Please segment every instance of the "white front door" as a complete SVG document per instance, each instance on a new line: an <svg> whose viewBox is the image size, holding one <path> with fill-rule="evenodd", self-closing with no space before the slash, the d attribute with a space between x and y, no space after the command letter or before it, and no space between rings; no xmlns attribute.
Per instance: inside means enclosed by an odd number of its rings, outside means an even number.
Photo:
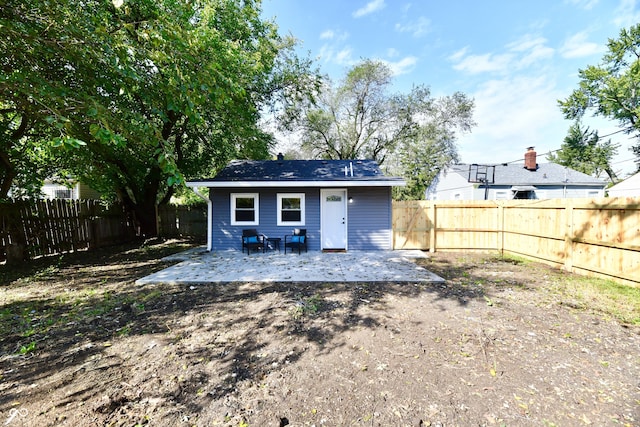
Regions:
<svg viewBox="0 0 640 427"><path fill-rule="evenodd" d="M347 250L347 212L346 208L347 198L347 194L346 190L323 189L321 192L321 224L322 250Z"/></svg>

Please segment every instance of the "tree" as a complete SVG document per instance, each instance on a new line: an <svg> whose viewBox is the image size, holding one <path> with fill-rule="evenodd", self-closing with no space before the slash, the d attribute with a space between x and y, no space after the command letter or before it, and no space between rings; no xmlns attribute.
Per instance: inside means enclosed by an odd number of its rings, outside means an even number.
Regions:
<svg viewBox="0 0 640 427"><path fill-rule="evenodd" d="M341 84L335 88L328 82L316 96L315 102L301 105L301 113L293 128L301 130L303 146L316 158L340 159L369 158L378 161L386 170L405 175L409 185L395 196L403 198L423 198L425 189L440 169L458 158L455 143L456 131L467 132L474 124L472 120L473 102L460 92L451 96L434 99L426 86L415 86L409 94L389 94L393 74L388 66L378 61L364 60L349 70Z"/></svg>
<svg viewBox="0 0 640 427"><path fill-rule="evenodd" d="M573 169L589 175L598 175L602 172L606 172L613 183L615 183L616 175L611 166L611 159L617 154L618 144L611 144L611 140L601 142L597 132L591 130L582 128L579 122L575 122L570 128L560 149L554 154L552 153L547 156L547 160Z"/></svg>
<svg viewBox="0 0 640 427"><path fill-rule="evenodd" d="M262 158L268 155L271 137L257 126L261 109L277 100L281 102L304 91L299 81L302 74L309 74L310 63L292 55L293 40L279 36L274 24L260 20L259 2L235 0L206 0L193 3L171 0L103 1L97 0L15 1L3 7L0 40L7 40L1 51L9 57L3 65L11 77L0 83L1 100L28 99L38 106L34 120L49 124L48 147L56 153L62 171L70 173L98 190L115 195L137 218L143 235L156 234L156 205L167 202L184 178L214 172L233 157ZM27 110L15 105L21 115Z"/></svg>
<svg viewBox="0 0 640 427"><path fill-rule="evenodd" d="M44 179L53 172L47 151L42 149L43 143L32 144L31 141L40 141L42 136L38 134L42 131L42 127L38 127L32 120L33 115L29 112L31 105L19 111L15 103L0 106L0 200L7 198L10 191L14 185L13 197L27 197L39 195Z"/></svg>
<svg viewBox="0 0 640 427"><path fill-rule="evenodd" d="M635 134L636 138L640 137L640 23L628 29L622 29L618 39L609 39L607 44L608 50L599 66L591 66L579 71L580 80L578 89L574 90L570 96L564 100L559 100L559 104L566 118L574 120L582 118L589 110L595 115L617 120L626 133ZM640 140L631 149L635 155L638 169L640 171Z"/></svg>

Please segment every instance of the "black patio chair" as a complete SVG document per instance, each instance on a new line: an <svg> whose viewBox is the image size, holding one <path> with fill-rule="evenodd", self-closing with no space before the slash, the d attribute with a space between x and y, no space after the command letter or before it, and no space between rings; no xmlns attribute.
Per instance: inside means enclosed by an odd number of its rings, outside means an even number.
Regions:
<svg viewBox="0 0 640 427"><path fill-rule="evenodd" d="M244 254L244 249L247 248L247 253L249 256L251 249L256 250L262 249L263 253L265 246L264 235L259 234L256 229L243 229L242 232L242 251Z"/></svg>
<svg viewBox="0 0 640 427"><path fill-rule="evenodd" d="M304 247L306 253L307 251L307 240L306 229L294 229L291 235L285 235L284 245L284 249L285 255L287 251L287 247L291 248L291 253L297 248L299 254L301 254L302 247Z"/></svg>

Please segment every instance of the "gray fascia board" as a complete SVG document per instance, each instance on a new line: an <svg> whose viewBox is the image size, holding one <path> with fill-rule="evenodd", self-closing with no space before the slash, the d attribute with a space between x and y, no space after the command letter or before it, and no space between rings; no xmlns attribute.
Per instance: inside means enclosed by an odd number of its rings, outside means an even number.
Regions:
<svg viewBox="0 0 640 427"><path fill-rule="evenodd" d="M209 181L189 181L186 183L187 187L231 188L261 188L292 187L299 188L306 187L331 188L366 187L379 187L406 186L405 180L365 180L351 181L347 180L341 181L219 181L211 180Z"/></svg>

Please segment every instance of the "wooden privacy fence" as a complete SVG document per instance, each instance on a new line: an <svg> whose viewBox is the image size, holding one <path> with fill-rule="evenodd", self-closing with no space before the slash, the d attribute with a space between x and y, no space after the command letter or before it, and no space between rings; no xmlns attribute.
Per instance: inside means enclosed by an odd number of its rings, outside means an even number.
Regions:
<svg viewBox="0 0 640 427"><path fill-rule="evenodd" d="M580 199L525 200L467 201L411 201L393 202L393 243L395 249L448 250L493 250L520 255L563 267L568 271L615 279L636 286L640 286L640 198L605 198L596 200Z"/></svg>
<svg viewBox="0 0 640 427"><path fill-rule="evenodd" d="M164 237L180 237L184 236L202 238L206 238L207 228L207 205L188 206L163 205L158 207L159 234Z"/></svg>
<svg viewBox="0 0 640 427"><path fill-rule="evenodd" d="M0 202L0 261L11 260L19 261L23 259L97 247L129 241L136 237L136 231L132 221L128 219L120 205L115 205L107 208L98 201L92 200L67 200L57 199L51 200L8 202Z"/></svg>

